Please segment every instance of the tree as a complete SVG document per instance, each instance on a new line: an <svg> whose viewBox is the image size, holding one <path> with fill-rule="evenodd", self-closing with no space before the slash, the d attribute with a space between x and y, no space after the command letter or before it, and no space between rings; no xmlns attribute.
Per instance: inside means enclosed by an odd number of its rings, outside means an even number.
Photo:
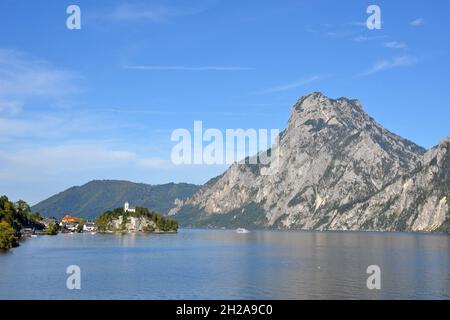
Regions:
<svg viewBox="0 0 450 320"><path fill-rule="evenodd" d="M0 250L6 250L11 248L16 245L17 241L17 240L14 235L15 231L14 230L10 225L10 224L4 221L0 223Z"/></svg>
<svg viewBox="0 0 450 320"><path fill-rule="evenodd" d="M30 207L25 201L21 200L20 200L16 202L14 206L15 206L16 210L18 210L20 212L31 212L31 208Z"/></svg>
<svg viewBox="0 0 450 320"><path fill-rule="evenodd" d="M59 230L59 226L55 223L48 225L46 232L46 235L57 235Z"/></svg>
<svg viewBox="0 0 450 320"><path fill-rule="evenodd" d="M34 221L41 221L43 218L39 212L35 212L37 213L33 213L32 212L31 217ZM57 220L56 217L55 220Z"/></svg>
<svg viewBox="0 0 450 320"><path fill-rule="evenodd" d="M13 204L6 196L0 196L0 223L2 224L0 232L1 242L0 249L8 249L14 246L18 245L18 241L21 236L20 234L20 230L25 227L40 229L44 228L39 222L41 219L40 215L32 213L29 205L24 200L20 200Z"/></svg>

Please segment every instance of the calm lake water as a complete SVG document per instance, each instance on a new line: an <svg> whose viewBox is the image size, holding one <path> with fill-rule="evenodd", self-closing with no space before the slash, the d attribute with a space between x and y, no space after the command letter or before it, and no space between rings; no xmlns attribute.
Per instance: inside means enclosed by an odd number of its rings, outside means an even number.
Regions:
<svg viewBox="0 0 450 320"><path fill-rule="evenodd" d="M120 235L62 234L53 237L45 236L26 240L20 247L0 255L0 299L450 299L450 236L441 235L395 233L253 231L247 234L238 234L231 230L184 230L176 234L154 235ZM78 265L81 269L81 290L67 290L66 285L66 268L70 265ZM366 284L368 265L378 265L381 269L381 290L368 290Z"/></svg>

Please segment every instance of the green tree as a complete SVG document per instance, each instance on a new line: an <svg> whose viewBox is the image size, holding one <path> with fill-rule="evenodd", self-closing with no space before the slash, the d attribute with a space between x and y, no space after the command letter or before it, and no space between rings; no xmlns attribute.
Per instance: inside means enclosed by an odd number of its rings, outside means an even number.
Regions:
<svg viewBox="0 0 450 320"><path fill-rule="evenodd" d="M18 241L20 237L20 230L25 227L28 227L38 229L42 229L45 227L39 222L41 218L39 214L34 214L32 213L29 205L24 201L20 200L15 203L12 203L7 196L0 196L0 223L2 223L1 236L2 240L1 248L6 249L18 245ZM11 234L11 229L12 231L12 237Z"/></svg>
<svg viewBox="0 0 450 320"><path fill-rule="evenodd" d="M11 248L16 245L17 241L17 240L14 235L15 233L14 229L11 226L11 225L4 221L0 223L0 249L2 250L6 250Z"/></svg>
<svg viewBox="0 0 450 320"><path fill-rule="evenodd" d="M39 212L35 212L37 213L33 213L32 212L31 217L34 221L41 221L43 219Z"/></svg>
<svg viewBox="0 0 450 320"><path fill-rule="evenodd" d="M25 201L21 200L18 200L14 205L17 210L17 211L22 212L31 212L31 208L30 207Z"/></svg>
<svg viewBox="0 0 450 320"><path fill-rule="evenodd" d="M46 235L57 235L59 230L59 226L55 223L52 223L54 224L50 224L47 228L46 231Z"/></svg>

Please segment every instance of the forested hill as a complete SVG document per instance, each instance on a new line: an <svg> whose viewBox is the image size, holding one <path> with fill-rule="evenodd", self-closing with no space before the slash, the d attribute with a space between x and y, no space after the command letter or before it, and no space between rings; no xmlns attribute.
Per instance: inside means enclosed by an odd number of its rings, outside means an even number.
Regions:
<svg viewBox="0 0 450 320"><path fill-rule="evenodd" d="M103 212L123 206L124 202L129 202L132 207L137 206L144 207L166 214L173 207L175 199L184 199L191 196L194 192L198 190L200 186L184 183L171 183L160 185L151 185L126 181L110 180L94 180L84 185L72 187L45 200L31 207L33 212L38 212L43 216L52 216L60 218L67 214L82 217L88 219L93 219Z"/></svg>

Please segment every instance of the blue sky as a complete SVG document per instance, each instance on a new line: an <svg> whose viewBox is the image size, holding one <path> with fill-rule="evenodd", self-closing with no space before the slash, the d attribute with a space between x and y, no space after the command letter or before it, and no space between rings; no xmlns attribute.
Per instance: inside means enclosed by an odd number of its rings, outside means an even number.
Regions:
<svg viewBox="0 0 450 320"><path fill-rule="evenodd" d="M71 186L82 184L93 179L122 179L148 183L185 182L202 183L225 170L225 166L174 166L170 164L171 132L177 128L192 129L194 120L202 120L205 128L285 128L291 105L301 96L312 91L320 91L334 98L343 96L360 99L368 113L386 128L427 148L432 147L449 134L450 69L449 48L450 3L446 1L239 1L235 0L183 1L46 1L1 0L0 9L0 192L15 200L21 198L34 203ZM382 15L382 30L368 30L365 26L369 4L379 4ZM81 7L82 30L68 30L66 9L72 3Z"/></svg>

